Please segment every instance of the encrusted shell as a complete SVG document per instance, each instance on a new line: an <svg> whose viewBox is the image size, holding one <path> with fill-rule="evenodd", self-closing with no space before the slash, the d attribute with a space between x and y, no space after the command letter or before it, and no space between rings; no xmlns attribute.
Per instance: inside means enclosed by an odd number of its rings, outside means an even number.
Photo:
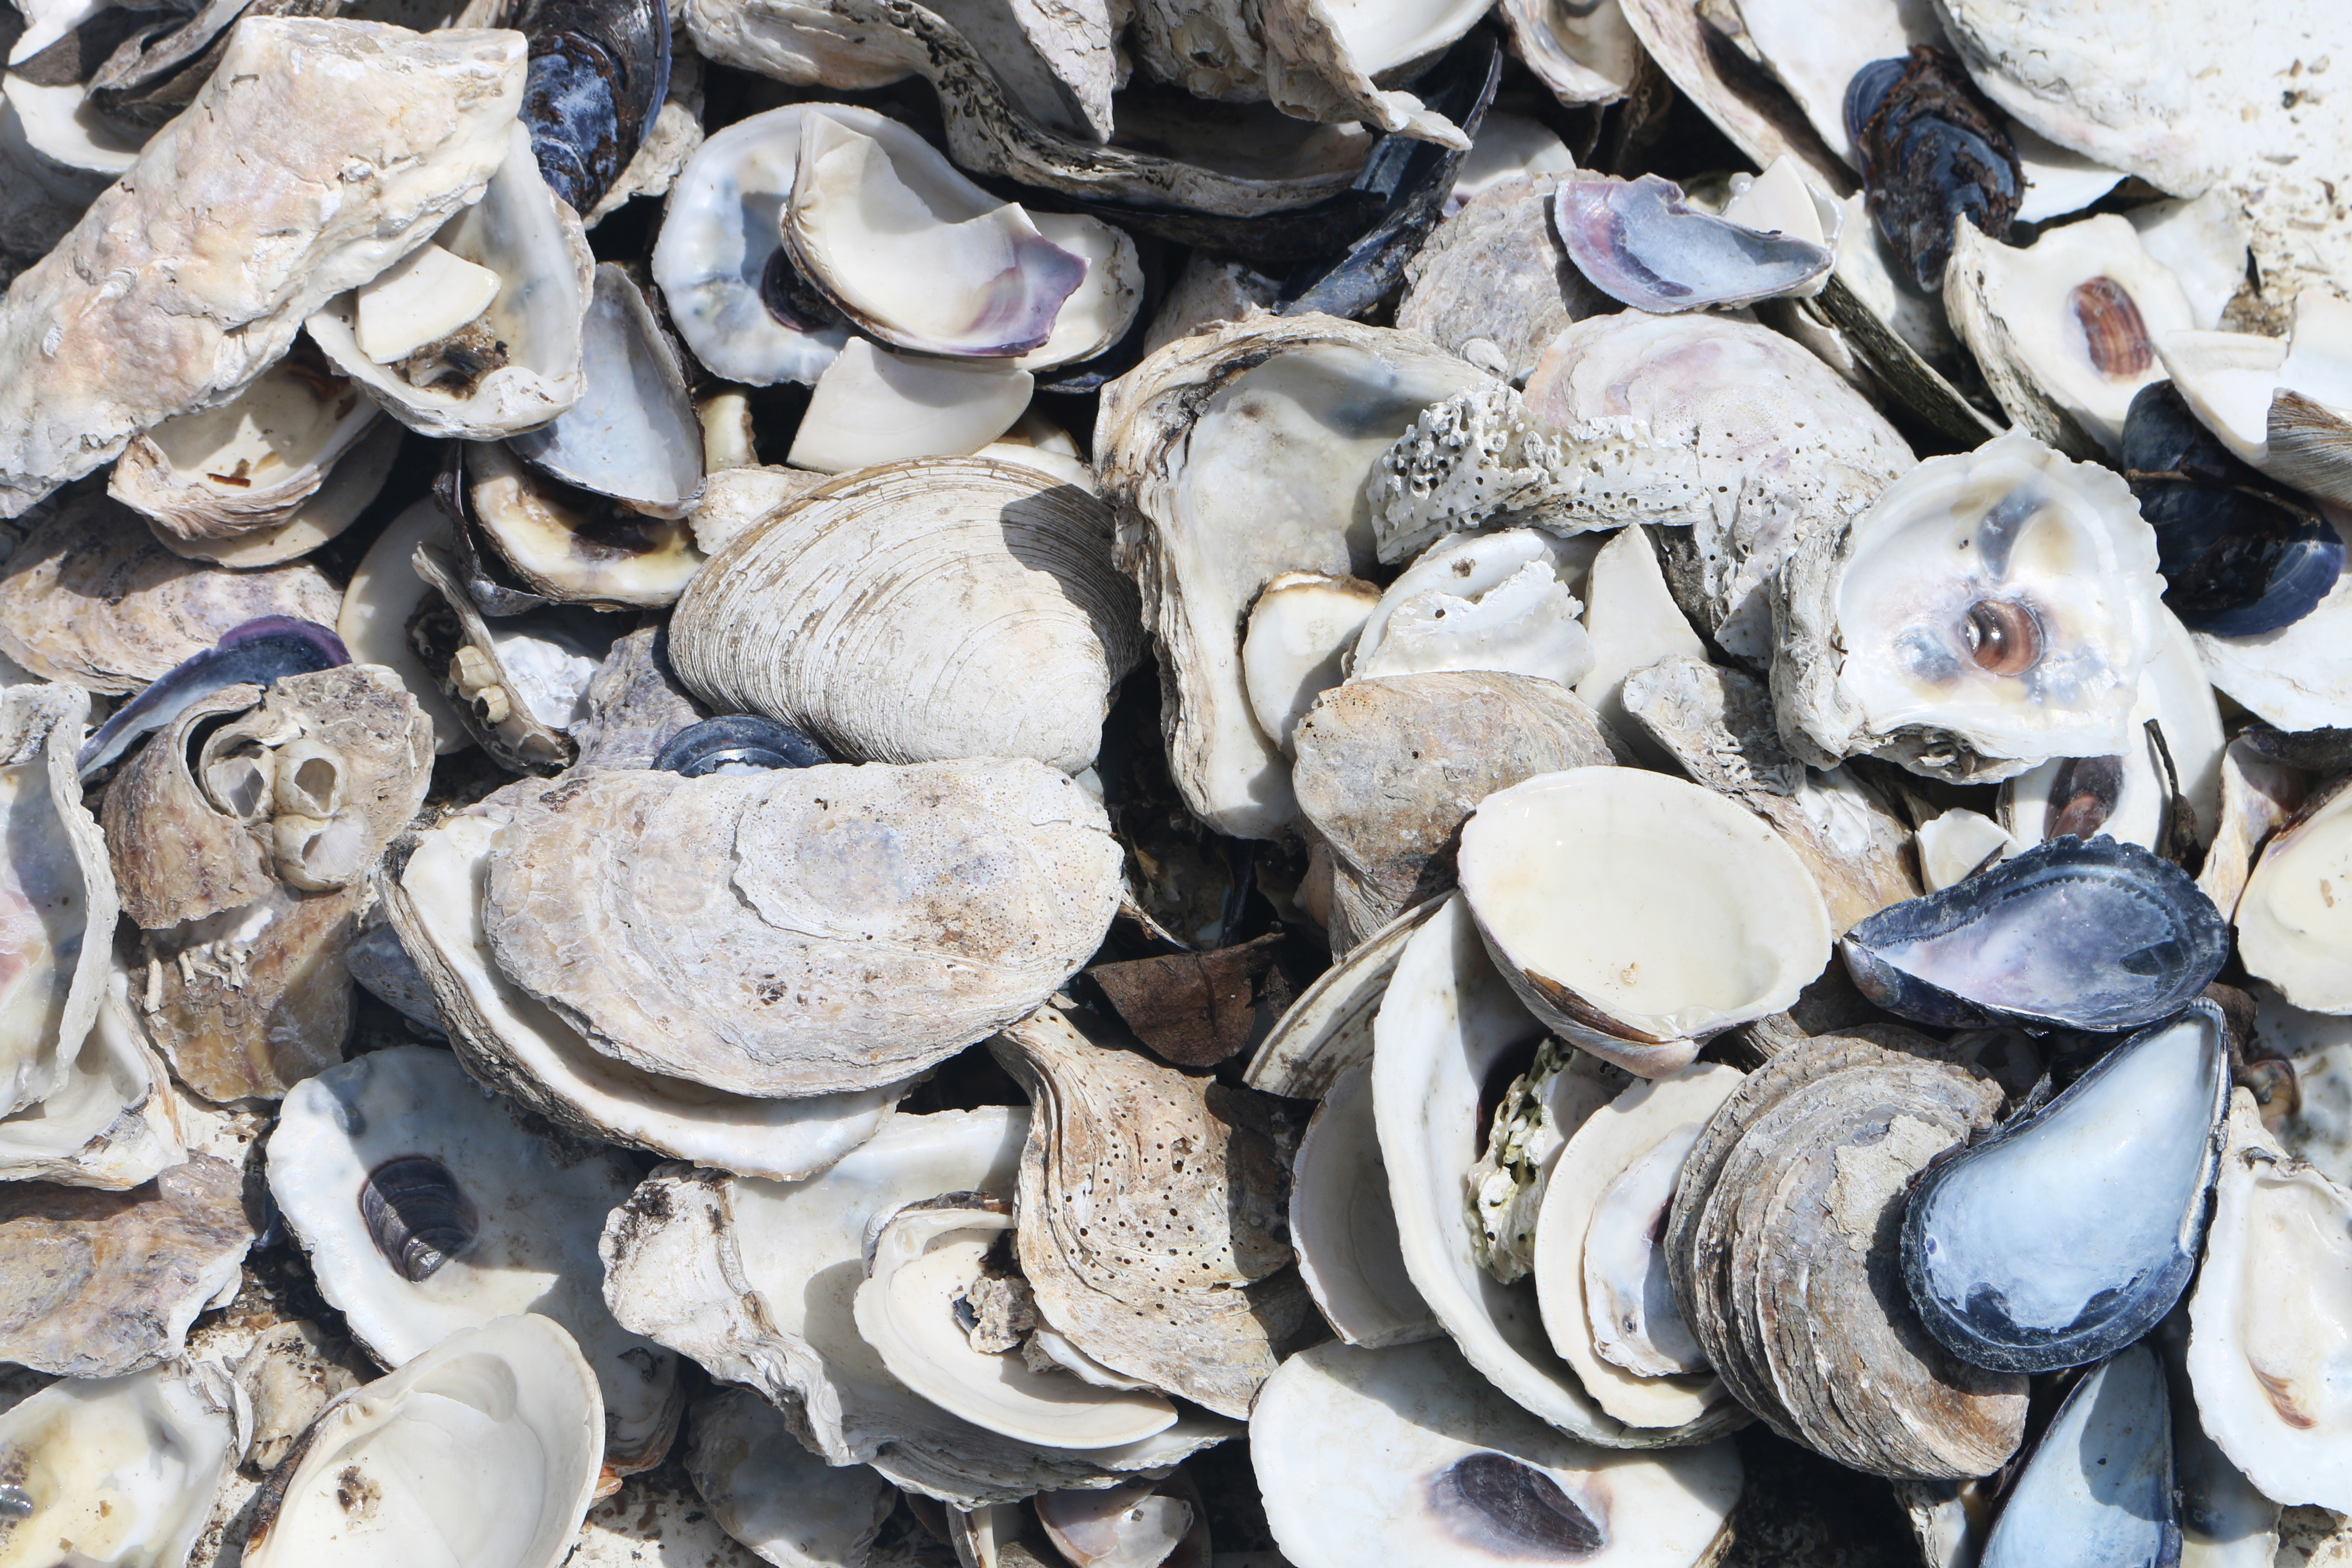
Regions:
<svg viewBox="0 0 2352 1568"><path fill-rule="evenodd" d="M1109 515L1089 494L1027 468L981 458L929 458L867 469L822 488L751 527L700 570L671 622L671 656L687 687L722 710L754 710L808 730L839 757L908 764L973 756L1029 756L1074 773L1093 763L1111 691L1141 654L1134 590L1110 566Z"/></svg>

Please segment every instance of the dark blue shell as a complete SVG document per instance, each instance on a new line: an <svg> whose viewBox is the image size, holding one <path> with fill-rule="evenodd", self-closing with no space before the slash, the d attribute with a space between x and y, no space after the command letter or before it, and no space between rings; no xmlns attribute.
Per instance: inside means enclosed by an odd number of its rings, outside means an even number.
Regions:
<svg viewBox="0 0 2352 1568"><path fill-rule="evenodd" d="M2049 839L1948 888L1884 909L1851 928L1838 945L1857 987L1875 1005L1904 1017L1939 1027L1980 1027L2000 1024L2109 1032L2137 1028L2181 1010L2218 974L2230 952L2230 928L2211 901L2180 868L2134 844L2064 836Z"/></svg>
<svg viewBox="0 0 2352 1568"><path fill-rule="evenodd" d="M666 0L527 0L513 24L528 38L528 65L521 115L543 176L555 193L584 216L613 187L634 156L668 90L671 36Z"/></svg>
<svg viewBox="0 0 2352 1568"><path fill-rule="evenodd" d="M2152 1345L2125 1350L2074 1384L2011 1487L1978 1561L1981 1568L2041 1568L2060 1563L2071 1568L2178 1568L2183 1543L2173 1441L2173 1415L2165 1373Z"/></svg>
<svg viewBox="0 0 2352 1568"><path fill-rule="evenodd" d="M1846 127L1856 147L1870 209L1882 236L1902 258L1921 289L1937 290L1949 256L1953 218L1964 216L1990 238L2004 238L2024 194L2021 168L2003 123L1948 52L1916 45L1907 57L1865 65L1849 82L1844 106Z"/></svg>
<svg viewBox="0 0 2352 1568"><path fill-rule="evenodd" d="M2345 541L2317 508L2245 465L2197 419L2170 381L2143 387L2130 405L2123 435L2122 461L2144 517L2157 534L2160 570L2168 584L2164 601L2189 628L2221 636L2252 636L2283 628L2308 615L2335 586L2345 563Z"/></svg>
<svg viewBox="0 0 2352 1568"><path fill-rule="evenodd" d="M653 763L653 768L698 778L722 769L789 769L823 765L832 761L821 748L800 730L760 715L736 714L704 720L677 731L666 742Z"/></svg>
<svg viewBox="0 0 2352 1568"><path fill-rule="evenodd" d="M79 775L85 780L122 755L139 738L170 724L195 702L226 687L247 683L267 686L286 676L309 673L350 663L349 652L334 631L311 622L283 616L267 616L246 622L223 635L215 647L190 657L150 684L107 720L83 746L77 760Z"/></svg>
<svg viewBox="0 0 2352 1568"><path fill-rule="evenodd" d="M2038 1373L2094 1362L2141 1339L2174 1308L2195 1272L2210 1188L2221 1157L2231 1086L2228 1027L2217 1005L2203 1000L2115 1047L2054 1099L2011 1120L1923 1175L1907 1201L1901 1231L1902 1268L1910 1300L1930 1335L1961 1361L1995 1371Z"/></svg>

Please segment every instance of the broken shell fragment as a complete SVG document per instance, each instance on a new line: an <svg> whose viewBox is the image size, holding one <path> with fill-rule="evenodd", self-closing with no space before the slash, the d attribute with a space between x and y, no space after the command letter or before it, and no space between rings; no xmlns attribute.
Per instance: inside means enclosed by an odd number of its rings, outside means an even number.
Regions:
<svg viewBox="0 0 2352 1568"><path fill-rule="evenodd" d="M605 1413L591 1370L563 1328L549 1318L528 1314L502 1317L451 1333L402 1368L331 1401L264 1485L244 1553L254 1568L434 1553L463 1563L478 1553L515 1568L553 1568L570 1553L599 1480Z"/></svg>
<svg viewBox="0 0 2352 1568"><path fill-rule="evenodd" d="M1578 617L1582 606L1560 580L1566 563L1553 541L1530 530L1507 530L1496 533L1460 536L1432 545L1389 587L1364 623L1348 661L1350 679L1453 670L1486 669L1538 677L1571 687L1592 668L1591 643Z"/></svg>
<svg viewBox="0 0 2352 1568"><path fill-rule="evenodd" d="M1046 240L1018 205L995 202L909 131L867 132L820 112L801 121L796 174L783 214L785 239L799 272L852 322L897 348L975 357L1007 356L1042 348L1052 334L1055 316L1087 273L1087 262Z"/></svg>
<svg viewBox="0 0 2352 1568"><path fill-rule="evenodd" d="M602 1387L605 1468L619 1476L657 1464L668 1447L683 1405L674 1358L619 1327L603 1300L595 1247L607 1213L630 1193L635 1173L616 1156L565 1146L531 1132L509 1108L469 1084L451 1054L416 1045L374 1051L305 1081L288 1096L268 1149L270 1191L308 1254L321 1293L343 1312L352 1332L386 1365L402 1368L458 1332L525 1310L562 1325Z"/></svg>
<svg viewBox="0 0 2352 1568"><path fill-rule="evenodd" d="M670 654L686 686L719 708L754 711L807 730L837 755L866 762L926 763L969 757L1032 757L1074 773L1093 763L1112 691L1142 652L1132 589L1112 566L1107 509L1085 492L1030 469L984 459L928 458L865 470L779 510L739 536L689 586L674 616Z"/></svg>
<svg viewBox="0 0 2352 1568"><path fill-rule="evenodd" d="M716 1388L692 1405L685 1464L697 1493L729 1535L780 1568L825 1568L858 1561L898 1503L899 1492L868 1466L829 1466L796 1437L782 1415L757 1393L740 1384Z"/></svg>
<svg viewBox="0 0 2352 1568"><path fill-rule="evenodd" d="M1880 1006L1933 1026L1974 1027L1998 1023L2109 1031L2140 1028L2189 1005L2220 972L2230 948L2228 925L2184 870L2147 850L2102 836L2087 841L2069 837L2049 838L1948 889L1880 911L1845 932L1839 948L1857 985Z"/></svg>
<svg viewBox="0 0 2352 1568"><path fill-rule="evenodd" d="M1764 232L1688 205L1678 184L1649 174L1632 182L1580 172L1560 181L1555 199L1558 228L1580 272L1604 294L1646 312L1666 314L1801 293L1828 275L1835 253L1822 245L1777 232Z"/></svg>
<svg viewBox="0 0 2352 1568"><path fill-rule="evenodd" d="M2352 307L2324 289L2309 289L2297 295L2286 340L2225 332L2174 332L2158 342L2164 367L2199 417L2241 458L2286 487L2352 506Z"/></svg>
<svg viewBox="0 0 2352 1568"><path fill-rule="evenodd" d="M493 854L483 918L498 968L577 1030L593 1048L646 1072L689 1079L736 1093L787 1096L867 1089L904 1079L1034 1009L1098 946L1119 900L1119 855L1101 807L1065 776L1024 758L908 766L823 767L689 779L666 773L594 773L518 803ZM703 899L713 880L735 890L725 902Z"/></svg>
<svg viewBox="0 0 2352 1568"><path fill-rule="evenodd" d="M1784 735L1794 752L1821 766L1862 752L1884 756L1915 772L1956 782L1998 782L2052 756L2119 755L2142 673L2161 647L2156 542L2122 479L2093 465L2074 463L2030 437L2011 432L1970 453L1931 458L1895 482L1845 528L1814 532L1800 542L1772 590L1777 637L1771 680Z"/></svg>
<svg viewBox="0 0 2352 1568"><path fill-rule="evenodd" d="M1267 583L1252 607L1242 647L1243 677L1252 712L1263 732L1289 754L1295 754L1295 730L1321 694L1342 681L1346 660L1365 622L1381 598L1378 588L1359 579L1317 572L1283 573Z"/></svg>
<svg viewBox="0 0 2352 1568"><path fill-rule="evenodd" d="M788 455L793 467L838 474L916 458L971 455L997 440L1018 421L1030 402L1035 378L1011 360L971 360L898 355L861 338L849 341L815 379L815 389Z"/></svg>
<svg viewBox="0 0 2352 1568"><path fill-rule="evenodd" d="M2202 1269L2189 1308L2189 1373L2201 1423L2214 1441L2263 1493L2277 1500L2333 1508L2352 1497L2352 1472L2342 1435L2352 1414L2333 1367L2352 1308L2352 1194L2312 1167L2284 1156L2263 1131L2251 1096L2242 1089L2234 1096Z"/></svg>
<svg viewBox="0 0 2352 1568"><path fill-rule="evenodd" d="M5 826L9 853L0 868L0 921L10 960L6 980L0 986L0 1107L10 1112L45 1100L66 1085L103 1005L119 899L104 839L83 801L67 752L74 747L89 707L88 695L73 687L18 685L0 692L0 826Z"/></svg>
<svg viewBox="0 0 2352 1568"><path fill-rule="evenodd" d="M0 1296L0 1353L11 1362L68 1378L110 1377L156 1365L181 1354L197 1313L236 1293L241 1263L257 1235L244 1207L242 1173L226 1161L202 1152L127 1192L102 1192L19 1182L0 1189L0 1246L22 1266L10 1270Z"/></svg>
<svg viewBox="0 0 2352 1568"><path fill-rule="evenodd" d="M13 516L32 500L112 458L140 431L229 395L285 353L304 319L328 300L373 278L479 195L504 155L524 76L523 41L518 34L464 30L422 35L374 24L308 17L257 16L240 26L190 110L150 140L139 154L152 173L119 182L99 198L65 242L26 273L0 312L0 510ZM137 349L111 335L111 322L144 323L153 313L177 323L168 350ZM200 170L207 195L193 200L177 170ZM279 151L266 163L248 157L257 145ZM114 279L102 305L91 279ZM404 111L389 123L383 106L396 100Z"/></svg>
<svg viewBox="0 0 2352 1568"><path fill-rule="evenodd" d="M2044 1560L2051 1542L2063 1540L2085 1561L2118 1563L2185 1562L2177 1501L2169 1403L2163 1367L2153 1346L2135 1343L2093 1370L2069 1392L2005 1499L1979 1559L1985 1568L2020 1568Z"/></svg>
<svg viewBox="0 0 2352 1568"><path fill-rule="evenodd" d="M1546 1426L1505 1400L1443 1341L1377 1351L1327 1343L1295 1355L1275 1374L1251 1417L1252 1458L1273 1532L1286 1557L1306 1568L1339 1568L1375 1561L1455 1562L1534 1560L1691 1568L1715 1562L1726 1547L1743 1479L1738 1455L1728 1441L1654 1454L1615 1452Z"/></svg>
<svg viewBox="0 0 2352 1568"><path fill-rule="evenodd" d="M2203 1001L2112 1048L2081 1078L2038 1109L2017 1116L1927 1173L1909 1199L1903 1228L1904 1273L1911 1299L1929 1333L1963 1361L2001 1371L2040 1373L2098 1360L2137 1342L2171 1310L2192 1276L2229 1104L2228 1038L2219 1008Z"/></svg>
<svg viewBox="0 0 2352 1568"><path fill-rule="evenodd" d="M1707 790L1639 770L1584 768L1537 777L1486 796L1463 828L1459 877L1471 910L1498 966L1532 1013L1576 1044L1645 1077L1664 1076L1690 1062L1702 1037L1788 1006L1829 960L1830 922L1819 891L1801 859L1768 826Z"/></svg>

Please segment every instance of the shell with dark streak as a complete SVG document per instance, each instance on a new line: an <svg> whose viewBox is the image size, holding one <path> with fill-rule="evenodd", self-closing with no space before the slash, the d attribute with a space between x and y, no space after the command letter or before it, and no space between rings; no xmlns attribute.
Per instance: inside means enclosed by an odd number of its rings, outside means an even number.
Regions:
<svg viewBox="0 0 2352 1568"><path fill-rule="evenodd" d="M1874 61L1856 73L1847 89L1844 116L1862 162L1861 171L1874 220L1923 290L1937 291L1951 252L1953 219L1964 216L1992 239L2005 238L2024 194L2024 181L2017 153L2000 121L1948 53L1927 46L1915 46L1908 58Z"/></svg>
<svg viewBox="0 0 2352 1568"><path fill-rule="evenodd" d="M521 112L542 175L555 193L583 215L591 212L628 166L667 91L671 62L671 28L666 0L525 0L512 24L527 35L529 62Z"/></svg>

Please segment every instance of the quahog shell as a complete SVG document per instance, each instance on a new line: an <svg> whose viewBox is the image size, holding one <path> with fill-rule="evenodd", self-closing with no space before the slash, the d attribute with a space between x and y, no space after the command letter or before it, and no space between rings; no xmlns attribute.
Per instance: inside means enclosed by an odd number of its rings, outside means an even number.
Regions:
<svg viewBox="0 0 2352 1568"><path fill-rule="evenodd" d="M975 756L1029 756L1074 773L1093 763L1111 691L1141 655L1134 592L1111 566L1108 512L1088 494L1029 469L981 458L928 458L864 471L823 487L753 525L700 570L672 620L670 656L687 687L719 709L754 711L808 731L838 757L910 764Z"/></svg>

